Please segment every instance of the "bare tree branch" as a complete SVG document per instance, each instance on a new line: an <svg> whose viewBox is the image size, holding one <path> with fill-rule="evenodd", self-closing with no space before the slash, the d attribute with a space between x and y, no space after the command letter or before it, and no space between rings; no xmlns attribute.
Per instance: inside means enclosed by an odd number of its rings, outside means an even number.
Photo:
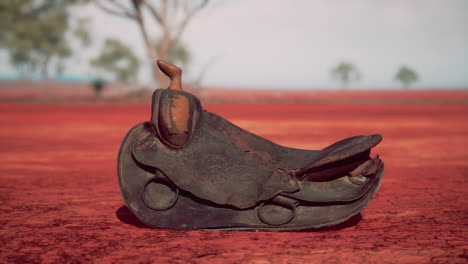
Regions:
<svg viewBox="0 0 468 264"><path fill-rule="evenodd" d="M168 0L162 0L162 16L164 21L167 21L168 15ZM178 2L176 1L175 1L176 3Z"/></svg>
<svg viewBox="0 0 468 264"><path fill-rule="evenodd" d="M202 9L208 4L209 0L203 0L200 4L189 11L181 22L176 28L176 33L175 33L170 41L172 42L170 43L177 43L179 40L182 34L190 21L194 16L194 15Z"/></svg>
<svg viewBox="0 0 468 264"><path fill-rule="evenodd" d="M187 26L195 15L208 4L209 0L197 0L199 1L189 0L184 1L178 0L159 0L155 3L148 0L117 0L86 0L92 2L102 10L110 14L121 17L129 18L135 21L139 27L149 56L154 65L158 59L168 59L170 50L179 42L180 38ZM147 16L144 12L145 7L149 13L151 18L155 20L162 32L156 45L150 37L146 22ZM166 77L157 67L153 67L153 74L158 81L161 87L167 86L163 83L167 82ZM198 82L200 82L207 70L215 62L210 62L200 74Z"/></svg>
<svg viewBox="0 0 468 264"><path fill-rule="evenodd" d="M140 6L142 2L145 3L147 2L143 0L134 1L133 2L136 14L136 20L139 26L147 49L149 53L149 55L154 65L159 56L157 52L158 51L154 49L151 41L146 30L143 15L141 11L141 7Z"/></svg>
<svg viewBox="0 0 468 264"><path fill-rule="evenodd" d="M117 3L112 0L113 1L109 1L113 4L114 4L117 9L113 9L108 7L102 3L98 0L93 0L92 2L99 8L105 12L111 14L111 15L115 15L121 17L137 20L137 15L124 7L124 9L121 8L123 7L119 2L116 6L115 4Z"/></svg>
<svg viewBox="0 0 468 264"><path fill-rule="evenodd" d="M110 2L116 7L117 7L121 10L126 12L131 13L131 10L127 7L121 3L117 1L113 0L107 0Z"/></svg>
<svg viewBox="0 0 468 264"><path fill-rule="evenodd" d="M143 0L143 4L147 7L150 12L154 17L158 23L164 27L165 27L166 22L163 18L162 16L156 8L152 5L147 2L149 1Z"/></svg>

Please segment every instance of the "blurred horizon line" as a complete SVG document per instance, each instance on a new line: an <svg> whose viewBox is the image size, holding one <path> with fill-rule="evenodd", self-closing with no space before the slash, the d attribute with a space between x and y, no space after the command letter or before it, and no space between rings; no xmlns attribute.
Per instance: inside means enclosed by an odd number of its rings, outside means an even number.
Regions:
<svg viewBox="0 0 468 264"><path fill-rule="evenodd" d="M350 84L344 88L338 85L331 85L327 86L321 85L299 86L266 86L244 85L204 85L198 88L201 90L214 90L261 91L276 91L280 92L313 91L398 91L413 91L462 90L468 90L468 86L412 86L408 88L404 88L400 85L391 86L371 85L354 85ZM37 85L51 83L73 86L75 84L88 86L95 79L87 78L89 79L71 76L69 77L61 76L47 80L38 78L28 79L11 79L0 77L0 90L9 89L8 86L12 85L16 88L10 87L10 89L18 89L17 85L22 83L27 84L35 84ZM135 88L140 89L155 89L156 82L148 83L140 83L136 82L132 83L128 83L113 81L106 81L108 86L128 87L124 90L135 91ZM192 82L184 82L185 86L190 90L194 90Z"/></svg>

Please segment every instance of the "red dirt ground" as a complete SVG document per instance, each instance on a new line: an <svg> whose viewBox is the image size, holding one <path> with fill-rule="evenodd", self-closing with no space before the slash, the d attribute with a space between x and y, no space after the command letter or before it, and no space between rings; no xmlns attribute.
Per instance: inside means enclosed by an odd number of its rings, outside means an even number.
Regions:
<svg viewBox="0 0 468 264"><path fill-rule="evenodd" d="M325 104L320 105L254 104L209 105L204 108L221 115L244 128L281 144L301 148L319 149L348 136L364 134L381 133L385 140L374 150L386 162L386 172L378 195L361 214L336 227L304 232L188 231L178 231L151 229L140 222L124 207L120 194L116 174L116 158L120 143L127 130L136 124L149 118L150 105L99 104L78 105L2 104L0 110L0 263L90 263L295 263L466 263L468 255L468 191L465 185L468 173L468 104L377 105Z"/></svg>

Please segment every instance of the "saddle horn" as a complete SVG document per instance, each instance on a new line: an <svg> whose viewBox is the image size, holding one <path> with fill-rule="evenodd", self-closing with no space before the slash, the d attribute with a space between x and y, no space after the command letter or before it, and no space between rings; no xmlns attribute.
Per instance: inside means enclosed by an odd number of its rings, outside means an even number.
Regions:
<svg viewBox="0 0 468 264"><path fill-rule="evenodd" d="M182 70L176 66L167 62L163 60L157 60L157 64L159 68L165 75L169 77L170 81L170 85L169 85L168 89L174 90L183 91L181 80L182 72Z"/></svg>
<svg viewBox="0 0 468 264"><path fill-rule="evenodd" d="M164 100L163 100L160 111L160 116L154 117L153 122L157 122L163 133L163 137L165 137L167 141L176 146L184 145L187 141L189 137L191 111L189 102L186 96L182 93L170 93L171 95ZM162 60L157 60L157 65L162 72L169 77L170 81L168 89L170 90L184 92L181 81L182 71L181 69L174 65Z"/></svg>

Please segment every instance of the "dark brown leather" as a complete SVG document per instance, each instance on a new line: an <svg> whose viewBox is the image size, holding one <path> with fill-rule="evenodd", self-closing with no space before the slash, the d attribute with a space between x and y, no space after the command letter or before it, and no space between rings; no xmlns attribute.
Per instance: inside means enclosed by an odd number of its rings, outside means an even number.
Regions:
<svg viewBox="0 0 468 264"><path fill-rule="evenodd" d="M343 221L362 210L376 192L383 173L383 165L378 157L372 161L373 171L366 165L363 169L372 172L365 175L357 171L360 165L370 161L370 149L381 141L381 135L352 137L338 142L320 151L295 149L281 146L242 129L219 116L203 110L197 97L182 91L160 90L154 92L151 121L140 124L131 130L123 141L119 157L119 180L123 197L130 210L144 222L156 227L182 229L266 229L279 230L316 227L333 224ZM185 139L177 142L168 131L167 118L163 113L174 96L185 98L189 105L189 124Z"/></svg>

